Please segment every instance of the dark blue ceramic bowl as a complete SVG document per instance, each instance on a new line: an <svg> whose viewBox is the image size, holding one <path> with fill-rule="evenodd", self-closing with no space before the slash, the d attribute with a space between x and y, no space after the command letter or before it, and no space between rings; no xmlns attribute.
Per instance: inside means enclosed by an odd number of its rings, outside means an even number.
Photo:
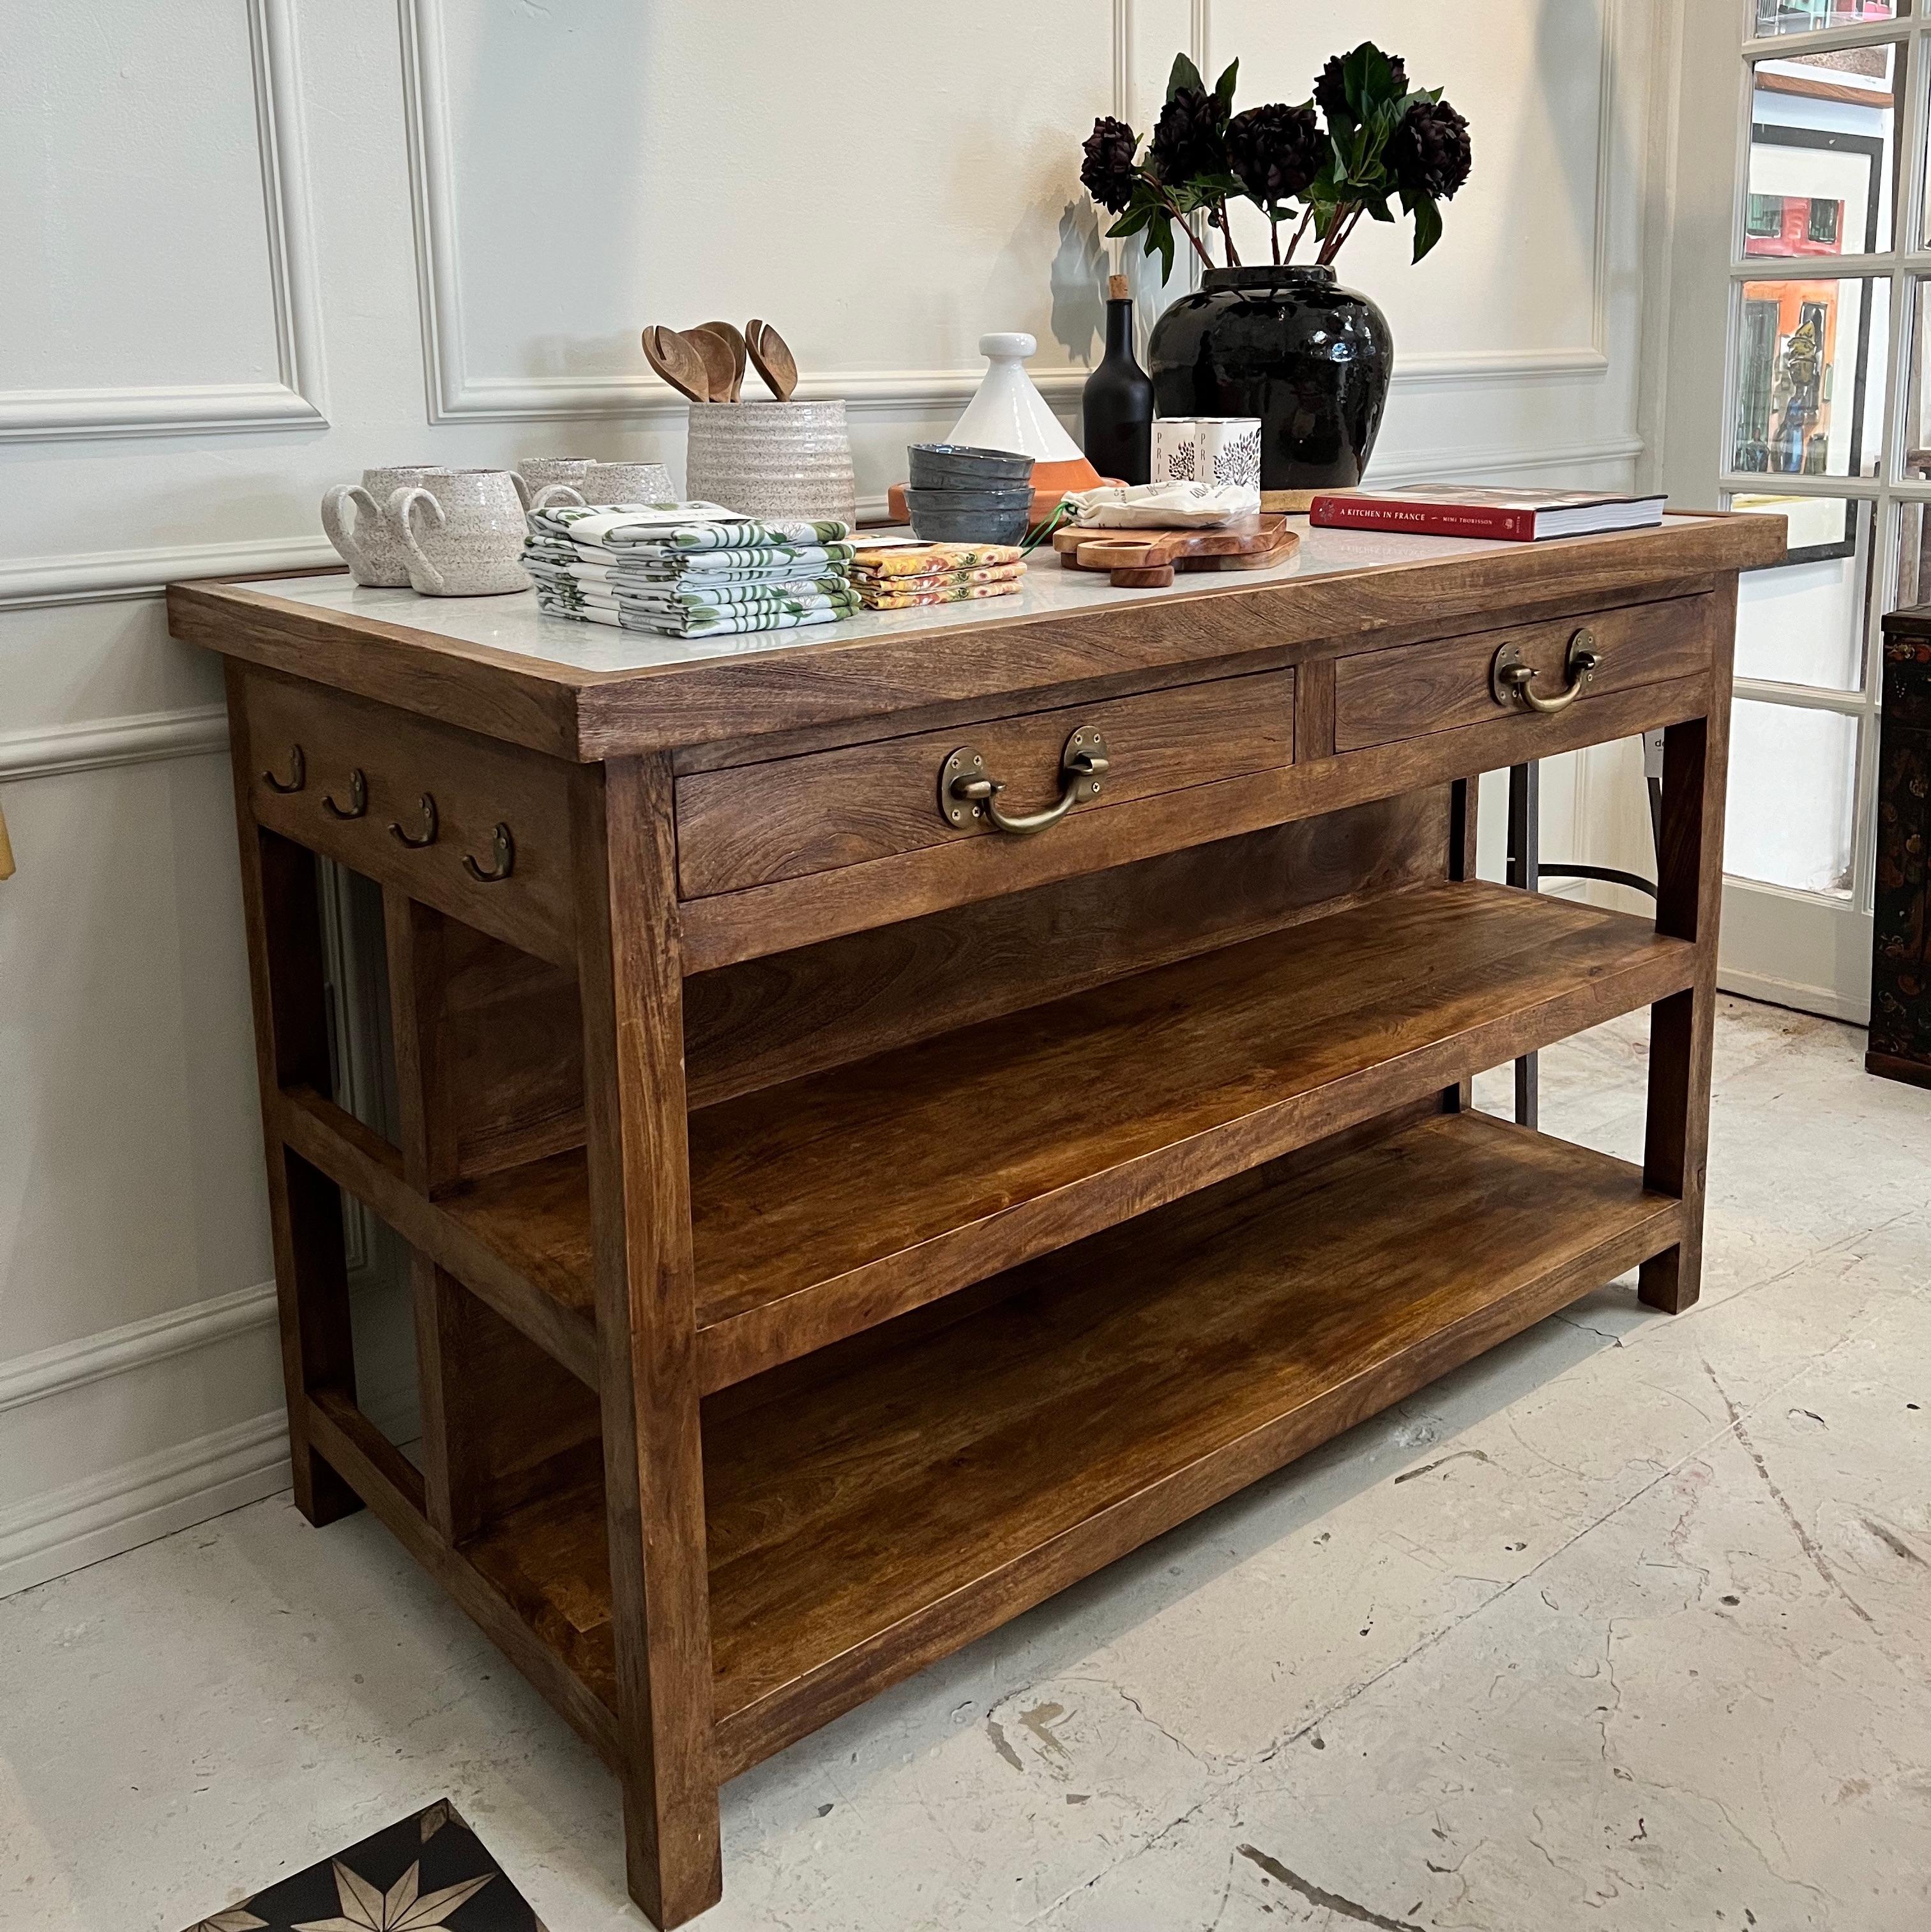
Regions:
<svg viewBox="0 0 1931 1932"><path fill-rule="evenodd" d="M911 446L908 451L910 486L914 488L947 489L957 488L983 489L1024 484L1030 482L1034 459L1022 454L942 443Z"/></svg>
<svg viewBox="0 0 1931 1932"><path fill-rule="evenodd" d="M1031 492L1024 489L1016 492L1017 501L1001 501L1002 492L908 489L906 493L909 514L915 534L928 542L959 542L1011 544L1022 541L1031 523Z"/></svg>

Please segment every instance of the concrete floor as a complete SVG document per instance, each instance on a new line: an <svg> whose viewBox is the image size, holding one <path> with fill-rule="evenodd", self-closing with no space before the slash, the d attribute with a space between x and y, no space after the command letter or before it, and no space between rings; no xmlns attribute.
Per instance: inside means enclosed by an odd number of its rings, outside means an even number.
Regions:
<svg viewBox="0 0 1931 1932"><path fill-rule="evenodd" d="M1613 1287L736 1780L724 1794L726 1896L706 1930L1038 1927L1060 1932L1299 1925L1326 1928L1913 1928L1931 1921L1931 1094L1866 1078L1852 1029L1733 1002L1719 1031L1708 1274L1700 1307L1672 1321ZM452 1797L555 1932L641 1924L624 1898L614 1787L592 1756L365 1515L316 1534L275 1498L0 1604L0 1925L55 1932L181 1926L440 1796ZM1628 1156L1640 1148L1644 1029L1619 1022L1545 1058L1545 1125Z"/></svg>

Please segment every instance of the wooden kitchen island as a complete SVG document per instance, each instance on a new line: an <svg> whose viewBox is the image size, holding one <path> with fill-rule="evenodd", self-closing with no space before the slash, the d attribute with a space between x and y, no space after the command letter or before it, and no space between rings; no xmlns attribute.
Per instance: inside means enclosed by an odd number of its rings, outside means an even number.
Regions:
<svg viewBox="0 0 1931 1932"><path fill-rule="evenodd" d="M1679 516L1658 531L1527 546L1308 530L1294 564L1137 592L1036 562L1023 596L740 638L681 641L539 617L530 596L440 601L322 578L173 588L173 632L225 656L296 1502L318 1526L367 1503L607 1762L621 1783L631 1892L660 1925L680 1924L720 1896L719 1783L1632 1266L1649 1304L1680 1310L1698 1291L1736 572L1782 556L1781 519ZM1652 922L1475 880L1474 774L1667 727L1658 910ZM1642 1169L1468 1109L1472 1074L1642 1006L1653 1010L1646 1156ZM334 1086L318 905L318 856L381 886L400 1130L392 1138L346 1109ZM422 1436L406 1457L358 1407L344 1256L344 1192L393 1227L412 1252Z"/></svg>

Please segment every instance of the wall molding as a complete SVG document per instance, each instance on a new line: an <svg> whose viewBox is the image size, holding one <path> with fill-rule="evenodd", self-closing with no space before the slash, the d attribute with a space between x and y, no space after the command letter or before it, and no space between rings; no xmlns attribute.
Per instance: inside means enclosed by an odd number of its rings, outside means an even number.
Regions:
<svg viewBox="0 0 1931 1932"><path fill-rule="evenodd" d="M243 578L340 563L339 558L325 537L317 535L229 542L206 542L25 558L0 562L0 610L122 600L160 596L171 582L219 577Z"/></svg>
<svg viewBox="0 0 1931 1932"><path fill-rule="evenodd" d="M0 1363L0 1413L154 1364L273 1324L277 1320L275 1286L271 1280Z"/></svg>
<svg viewBox="0 0 1931 1932"><path fill-rule="evenodd" d="M226 750L228 737L225 707L217 705L122 716L0 736L0 782L59 776L127 765L211 754ZM0 1391L5 1387L6 1366L0 1363ZM0 1409L7 1406L0 1394Z"/></svg>
<svg viewBox="0 0 1931 1932"><path fill-rule="evenodd" d="M1631 434L1560 445L1488 448L1453 446L1401 452L1369 460L1369 480L1375 484L1568 470L1636 460L1646 447L1640 436Z"/></svg>
<svg viewBox="0 0 1931 1932"><path fill-rule="evenodd" d="M247 21L265 230L274 317L277 381L262 383L199 384L0 390L0 442L144 436L327 426L322 365L320 307L292 0L247 0Z"/></svg>
<svg viewBox="0 0 1931 1932"><path fill-rule="evenodd" d="M654 376L480 374L469 370L466 346L442 0L397 0L428 422L547 422L619 418L634 424L682 422L688 404ZM1603 378L1609 370L1608 299L1615 92L1614 9L1619 0L1603 0L1590 343L1521 350L1477 350L1398 357L1394 381L1398 386L1459 387ZM853 412L913 416L962 407L977 388L983 369L864 369L835 373L802 382L795 394L802 400L844 399ZM1124 116L1131 80L1132 0L1113 0L1111 70L1116 112ZM1078 366L1034 370L1035 384L1054 403L1076 402L1090 370ZM1211 0L1191 0L1191 50L1197 62L1207 62L1211 35Z"/></svg>
<svg viewBox="0 0 1931 1932"><path fill-rule="evenodd" d="M277 1492L290 1484L286 1415L280 1406L257 1417L121 1465L97 1475L43 1492L0 1512L0 1598Z"/></svg>

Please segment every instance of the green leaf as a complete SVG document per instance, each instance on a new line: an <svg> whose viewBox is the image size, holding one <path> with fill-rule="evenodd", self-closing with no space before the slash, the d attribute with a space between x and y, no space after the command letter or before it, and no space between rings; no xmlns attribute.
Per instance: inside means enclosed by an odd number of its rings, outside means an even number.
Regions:
<svg viewBox="0 0 1931 1932"><path fill-rule="evenodd" d="M1443 224L1438 203L1432 197L1419 197L1414 207L1415 234L1413 260L1417 262L1426 255L1441 238Z"/></svg>
<svg viewBox="0 0 1931 1932"><path fill-rule="evenodd" d="M1370 218L1377 222L1392 224L1396 218L1384 199L1378 200L1364 200L1364 205Z"/></svg>
<svg viewBox="0 0 1931 1932"><path fill-rule="evenodd" d="M1228 66L1216 82L1214 92L1219 101L1231 111L1235 92L1237 74L1239 63L1237 58Z"/></svg>
<svg viewBox="0 0 1931 1932"><path fill-rule="evenodd" d="M1170 100L1183 88L1190 88L1205 92L1205 84L1198 68L1189 56L1183 52L1177 55L1171 70L1165 98Z"/></svg>
<svg viewBox="0 0 1931 1932"><path fill-rule="evenodd" d="M1107 232L1108 238L1129 236L1144 229L1156 210L1152 204L1143 204L1138 206L1131 206L1122 214Z"/></svg>
<svg viewBox="0 0 1931 1932"><path fill-rule="evenodd" d="M1162 280L1163 284L1171 278L1174 265L1175 244L1171 220L1163 218L1149 230L1145 245L1148 254L1158 253L1162 262Z"/></svg>

